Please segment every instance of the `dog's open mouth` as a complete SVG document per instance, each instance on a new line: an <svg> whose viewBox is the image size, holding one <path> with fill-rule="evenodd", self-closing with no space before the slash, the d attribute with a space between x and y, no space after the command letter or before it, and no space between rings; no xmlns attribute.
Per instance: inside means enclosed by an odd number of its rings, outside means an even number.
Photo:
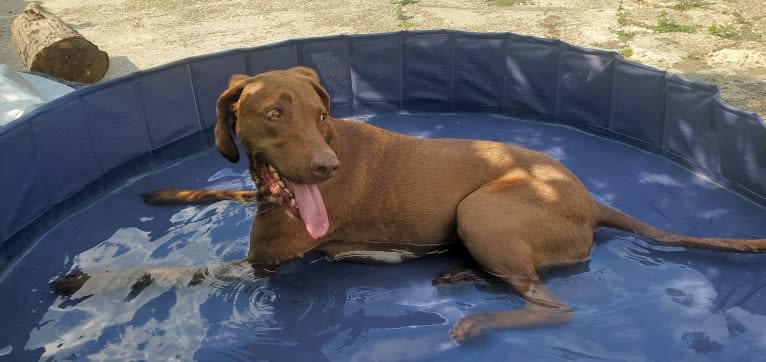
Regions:
<svg viewBox="0 0 766 362"><path fill-rule="evenodd" d="M304 184L293 182L281 176L274 167L262 158L258 157L255 163L254 177L258 188L258 198L282 205L288 215L303 221L309 234L315 239L324 236L329 228L329 221L323 200L318 188L315 184Z"/></svg>

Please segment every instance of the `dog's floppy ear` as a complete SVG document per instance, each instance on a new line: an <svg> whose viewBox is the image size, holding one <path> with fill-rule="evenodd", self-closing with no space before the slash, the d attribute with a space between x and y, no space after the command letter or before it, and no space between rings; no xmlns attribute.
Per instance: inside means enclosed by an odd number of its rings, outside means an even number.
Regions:
<svg viewBox="0 0 766 362"><path fill-rule="evenodd" d="M235 74L233 75L232 75L229 81L229 88L231 88L238 84L238 83L247 79L251 77L250 76L243 74Z"/></svg>
<svg viewBox="0 0 766 362"><path fill-rule="evenodd" d="M318 83L319 81L319 77L318 75L313 69L301 66L297 66L289 69L288 70L288 71L310 78L314 81Z"/></svg>
<svg viewBox="0 0 766 362"><path fill-rule="evenodd" d="M327 110L328 114L330 110L330 97L327 91L317 82L312 82L312 85L321 98L326 110Z"/></svg>
<svg viewBox="0 0 766 362"><path fill-rule="evenodd" d="M238 74L231 77L229 84L229 88L222 93L218 99L216 109L216 115L217 119L214 131L216 149L227 159L234 164L239 161L239 153L233 139L232 135L235 131L236 119L234 119L233 104L238 101L242 91L246 85L250 83L245 75Z"/></svg>
<svg viewBox="0 0 766 362"><path fill-rule="evenodd" d="M291 68L287 70L294 73L297 75L309 78L310 82L322 100L328 113L330 109L330 97L327 91L321 86L318 74L312 69L305 67L299 66Z"/></svg>

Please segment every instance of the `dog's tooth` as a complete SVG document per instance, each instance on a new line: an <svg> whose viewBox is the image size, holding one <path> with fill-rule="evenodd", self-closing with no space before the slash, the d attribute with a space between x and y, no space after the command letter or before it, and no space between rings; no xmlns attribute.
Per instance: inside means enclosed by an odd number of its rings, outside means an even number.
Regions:
<svg viewBox="0 0 766 362"><path fill-rule="evenodd" d="M291 199L290 203L292 207L297 208L297 203L295 199L293 199L295 198Z"/></svg>
<svg viewBox="0 0 766 362"><path fill-rule="evenodd" d="M270 172L275 173L276 173L276 169L271 165L269 163L268 167L270 171Z"/></svg>
<svg viewBox="0 0 766 362"><path fill-rule="evenodd" d="M281 188L285 188L285 183L284 185L283 181L279 180L277 183Z"/></svg>

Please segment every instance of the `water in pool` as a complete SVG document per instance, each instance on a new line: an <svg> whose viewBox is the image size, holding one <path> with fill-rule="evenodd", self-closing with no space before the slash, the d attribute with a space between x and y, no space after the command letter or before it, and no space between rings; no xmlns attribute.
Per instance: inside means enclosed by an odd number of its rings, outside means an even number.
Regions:
<svg viewBox="0 0 766 362"><path fill-rule="evenodd" d="M254 205L225 202L204 206L153 207L143 204L138 194L160 187L203 188L252 188L246 163L229 164L212 148L138 177L49 230L6 276L0 285L1 303L0 360L189 360L209 361L438 360L442 361L559 360L695 361L756 360L766 355L766 255L723 253L664 246L609 228L596 232L596 246L589 261L543 274L550 290L575 309L574 320L566 325L528 329L492 331L463 346L449 339L448 330L462 315L519 308L524 301L505 284L488 282L471 282L433 287L430 281L441 272L464 265L469 259L459 250L393 265L371 265L332 261L315 252L281 266L270 278L229 282L208 280L194 287L150 285L137 295L129 295L125 280L86 299L55 296L46 285L50 279L74 269L122 271L139 267L194 266L240 259L247 251L250 223L257 210ZM389 114L366 118L369 123L423 137L463 137L511 142L545 152L577 173L596 198L657 226L694 235L752 238L766 236L766 209L657 156L621 144L564 127L478 114Z"/></svg>

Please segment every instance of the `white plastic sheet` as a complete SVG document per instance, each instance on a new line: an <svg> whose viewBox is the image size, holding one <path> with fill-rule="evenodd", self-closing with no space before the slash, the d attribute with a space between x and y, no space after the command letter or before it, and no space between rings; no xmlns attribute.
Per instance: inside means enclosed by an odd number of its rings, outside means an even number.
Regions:
<svg viewBox="0 0 766 362"><path fill-rule="evenodd" d="M31 74L17 72L4 64L0 64L0 127L18 118L45 103L59 97L72 91L73 88L39 76Z"/></svg>

